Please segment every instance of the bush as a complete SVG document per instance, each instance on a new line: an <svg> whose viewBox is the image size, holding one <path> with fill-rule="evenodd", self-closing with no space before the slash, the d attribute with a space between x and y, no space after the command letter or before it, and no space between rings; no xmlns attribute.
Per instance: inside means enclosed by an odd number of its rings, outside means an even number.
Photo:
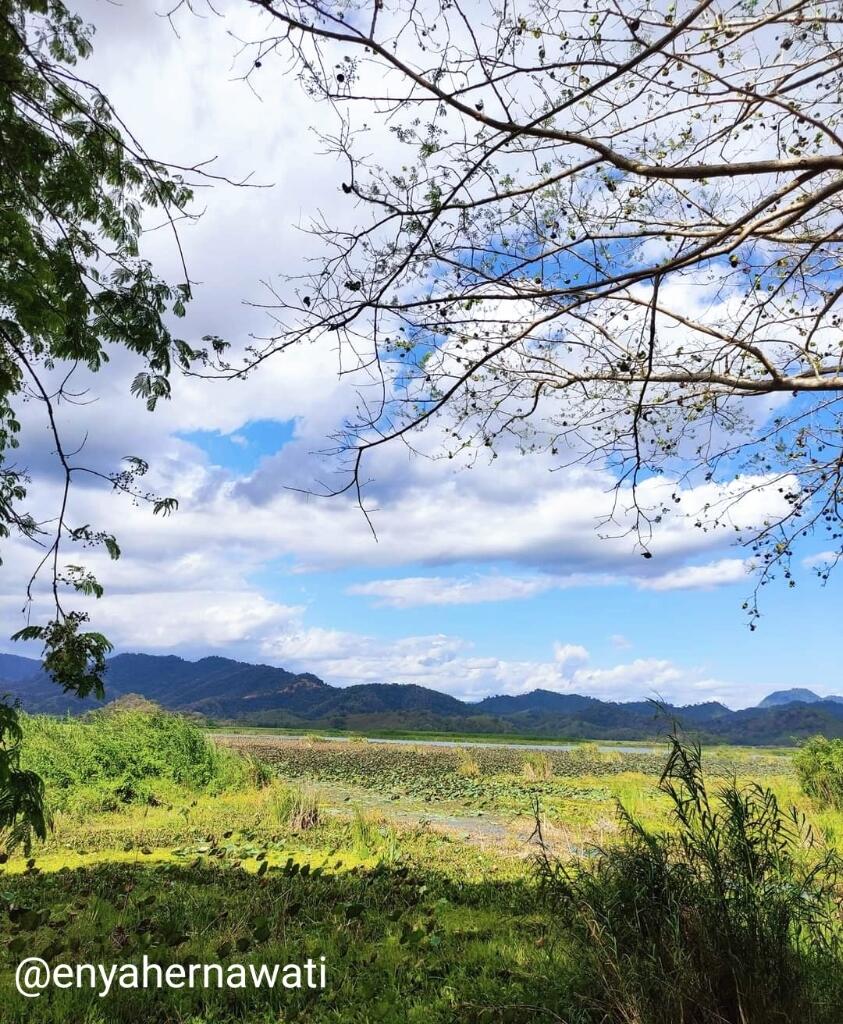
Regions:
<svg viewBox="0 0 843 1024"><path fill-rule="evenodd" d="M837 739L829 740L822 736L816 736L807 742L795 755L794 761L802 791L822 806L843 809L843 740Z"/></svg>
<svg viewBox="0 0 843 1024"><path fill-rule="evenodd" d="M579 743L567 753L567 758L575 764L581 766L584 775L594 771L597 766L608 764L619 764L622 760L620 753L614 750L608 750L601 748L600 744L593 741Z"/></svg>
<svg viewBox="0 0 843 1024"><path fill-rule="evenodd" d="M313 733L307 733L303 738L302 742L311 746L330 742L328 738L322 735Z"/></svg>
<svg viewBox="0 0 843 1024"><path fill-rule="evenodd" d="M107 708L80 719L55 719L44 716L22 716L21 764L44 779L51 802L66 806L71 799L80 799L88 809L113 809L121 803L153 803L155 786L164 781L196 791L218 792L248 783L249 765L236 755L219 748L196 726L182 717L157 709L111 709Z"/></svg>
<svg viewBox="0 0 843 1024"><path fill-rule="evenodd" d="M18 707L0 698L0 840L7 851L19 846L28 854L31 848L33 837L44 840L51 824L50 817L45 805L44 781L34 773L21 766L21 747L23 732Z"/></svg>
<svg viewBox="0 0 843 1024"><path fill-rule="evenodd" d="M772 791L753 785L728 784L712 799L706 789L699 747L688 747L675 738L660 787L672 800L672 832L650 832L620 808L626 835L617 847L593 850L593 856L569 866L554 861L544 846L539 875L564 930L586 1019L613 1024L777 1024L831 1024L839 1021L843 985L838 890L841 874L837 855L817 848L809 826L796 811L782 812Z"/></svg>

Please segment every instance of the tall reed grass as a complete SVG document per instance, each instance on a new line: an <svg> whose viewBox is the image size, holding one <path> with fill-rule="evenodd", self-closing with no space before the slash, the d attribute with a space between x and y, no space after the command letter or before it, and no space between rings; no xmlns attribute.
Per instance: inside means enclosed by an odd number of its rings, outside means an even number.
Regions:
<svg viewBox="0 0 843 1024"><path fill-rule="evenodd" d="M843 1019L843 952L840 922L841 863L835 853L821 846L806 820L795 810L781 809L772 791L756 784L741 786L732 781L710 795L704 774L700 748L674 737L660 788L671 799L671 828L651 832L620 806L624 837L618 845L595 850L572 864L556 860L542 843L538 876L565 935L572 978L585 1020L609 1024L837 1024Z"/></svg>

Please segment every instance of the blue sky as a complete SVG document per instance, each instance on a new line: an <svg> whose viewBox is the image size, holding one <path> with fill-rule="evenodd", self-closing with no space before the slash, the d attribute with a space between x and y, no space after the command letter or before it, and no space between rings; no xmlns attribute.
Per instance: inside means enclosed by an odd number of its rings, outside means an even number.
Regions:
<svg viewBox="0 0 843 1024"><path fill-rule="evenodd" d="M401 445L380 450L368 466L377 543L351 500L309 497L301 492L336 480L336 467L321 456L354 402L353 387L338 371L330 340L269 362L246 381L175 380L173 400L152 414L127 396L137 365L121 353L89 384L97 402L62 411L70 436L85 438L89 462L109 470L130 452L150 461L150 487L180 499L180 512L165 521L96 487L78 488L72 513L117 534L125 555L118 564L84 553L106 588L106 598L91 606L92 624L112 637L118 649L200 656L213 652L310 671L336 684L375 681L420 683L470 699L543 687L625 701L659 694L678 703L718 699L736 707L750 705L775 688L806 685L822 693L843 692L834 644L842 606L839 577L823 589L800 561L823 549L822 539L808 539L797 557L797 588L765 587L759 628L751 633L741 606L753 590L743 551L677 517L665 523L646 562L627 539L601 539L598 521L611 499L612 475L602 466L556 473L552 460L504 451L496 462L466 466L411 457ZM150 5L119 7L90 0L82 8L100 27L91 71L151 152L185 164L213 154L233 179L252 173L274 187L244 191L218 187L203 193L204 217L181 234L197 293L182 329L190 340L216 333L243 347L273 329L255 303L266 298L260 282L301 270L303 260L318 254L312 239L300 230L316 200L326 219L339 221L349 210L339 187L345 170L314 154L321 148L309 128L309 102L292 82L273 112L230 73L232 31L249 28L213 18L197 21L180 41ZM43 429L25 409L24 450L33 474L32 499L47 516L59 486ZM16 543L5 552L0 599L7 634L19 627L23 588L36 554ZM178 258L160 231L150 236L148 253L163 274L178 275ZM685 487L686 507L704 501L712 492ZM370 143L387 158L394 141L387 135ZM758 521L765 511L763 495L748 515ZM436 450L436 428L421 443Z"/></svg>
<svg viewBox="0 0 843 1024"><path fill-rule="evenodd" d="M295 420L277 421L265 419L244 423L242 428L227 434L217 430L205 430L199 429L180 432L177 436L201 449L211 463L230 471L235 475L243 476L257 469L262 459L278 452L294 436Z"/></svg>

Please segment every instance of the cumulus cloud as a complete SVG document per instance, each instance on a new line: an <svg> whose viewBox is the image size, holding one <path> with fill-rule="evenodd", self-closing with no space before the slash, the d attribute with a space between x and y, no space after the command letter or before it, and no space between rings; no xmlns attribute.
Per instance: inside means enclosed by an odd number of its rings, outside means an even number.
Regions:
<svg viewBox="0 0 843 1024"><path fill-rule="evenodd" d="M268 632L291 628L303 609L272 602L257 592L246 590L229 591L216 588L212 590L192 590L187 594L165 590L134 594L114 594L109 597L97 618L113 641L124 649L166 650L207 649L246 650L249 654Z"/></svg>
<svg viewBox="0 0 843 1024"><path fill-rule="evenodd" d="M329 681L342 684L381 681L426 685L469 701L497 694L522 694L538 688L565 693L578 693L610 700L630 700L656 696L679 703L718 699L732 703L746 699L746 690L726 681L713 679L701 668L684 668L664 659L645 658L606 667L590 666L588 650L580 644L557 643L547 660L518 660L478 655L473 645L459 638L442 634L404 637L393 641L359 634L307 629L266 641L263 650L264 656L315 671Z"/></svg>
<svg viewBox="0 0 843 1024"><path fill-rule="evenodd" d="M555 643L553 649L554 661L559 667L562 673L569 671L572 666L580 665L588 661L590 656L589 652L583 645L568 643Z"/></svg>

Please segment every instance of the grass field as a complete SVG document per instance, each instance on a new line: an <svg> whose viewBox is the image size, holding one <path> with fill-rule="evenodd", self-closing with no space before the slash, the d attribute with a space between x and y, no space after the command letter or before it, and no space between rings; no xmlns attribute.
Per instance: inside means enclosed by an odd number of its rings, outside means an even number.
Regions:
<svg viewBox="0 0 843 1024"><path fill-rule="evenodd" d="M577 966L536 882L532 836L538 811L547 843L564 861L621 838L617 801L652 828L667 824L669 801L657 788L663 754L604 751L591 744L553 753L507 748L408 746L246 734L216 740L219 747L270 766L270 781L250 769L220 791L155 776L145 780L142 801L73 800L73 786L52 790L57 811L53 835L28 858L16 854L4 866L0 886L0 1003L3 1022L98 1024L326 1022L564 1021L568 1024L591 1024L596 1019L577 989ZM145 953L161 963L222 962L286 963L324 955L328 967L325 991L113 991L105 998L73 991L51 991L27 1001L14 992L11 969L23 956L38 955L49 961L135 961ZM819 832L832 844L843 841L843 816L834 811L819 812L800 794L788 754L719 748L706 757L707 772L714 779L760 780L810 814Z"/></svg>

